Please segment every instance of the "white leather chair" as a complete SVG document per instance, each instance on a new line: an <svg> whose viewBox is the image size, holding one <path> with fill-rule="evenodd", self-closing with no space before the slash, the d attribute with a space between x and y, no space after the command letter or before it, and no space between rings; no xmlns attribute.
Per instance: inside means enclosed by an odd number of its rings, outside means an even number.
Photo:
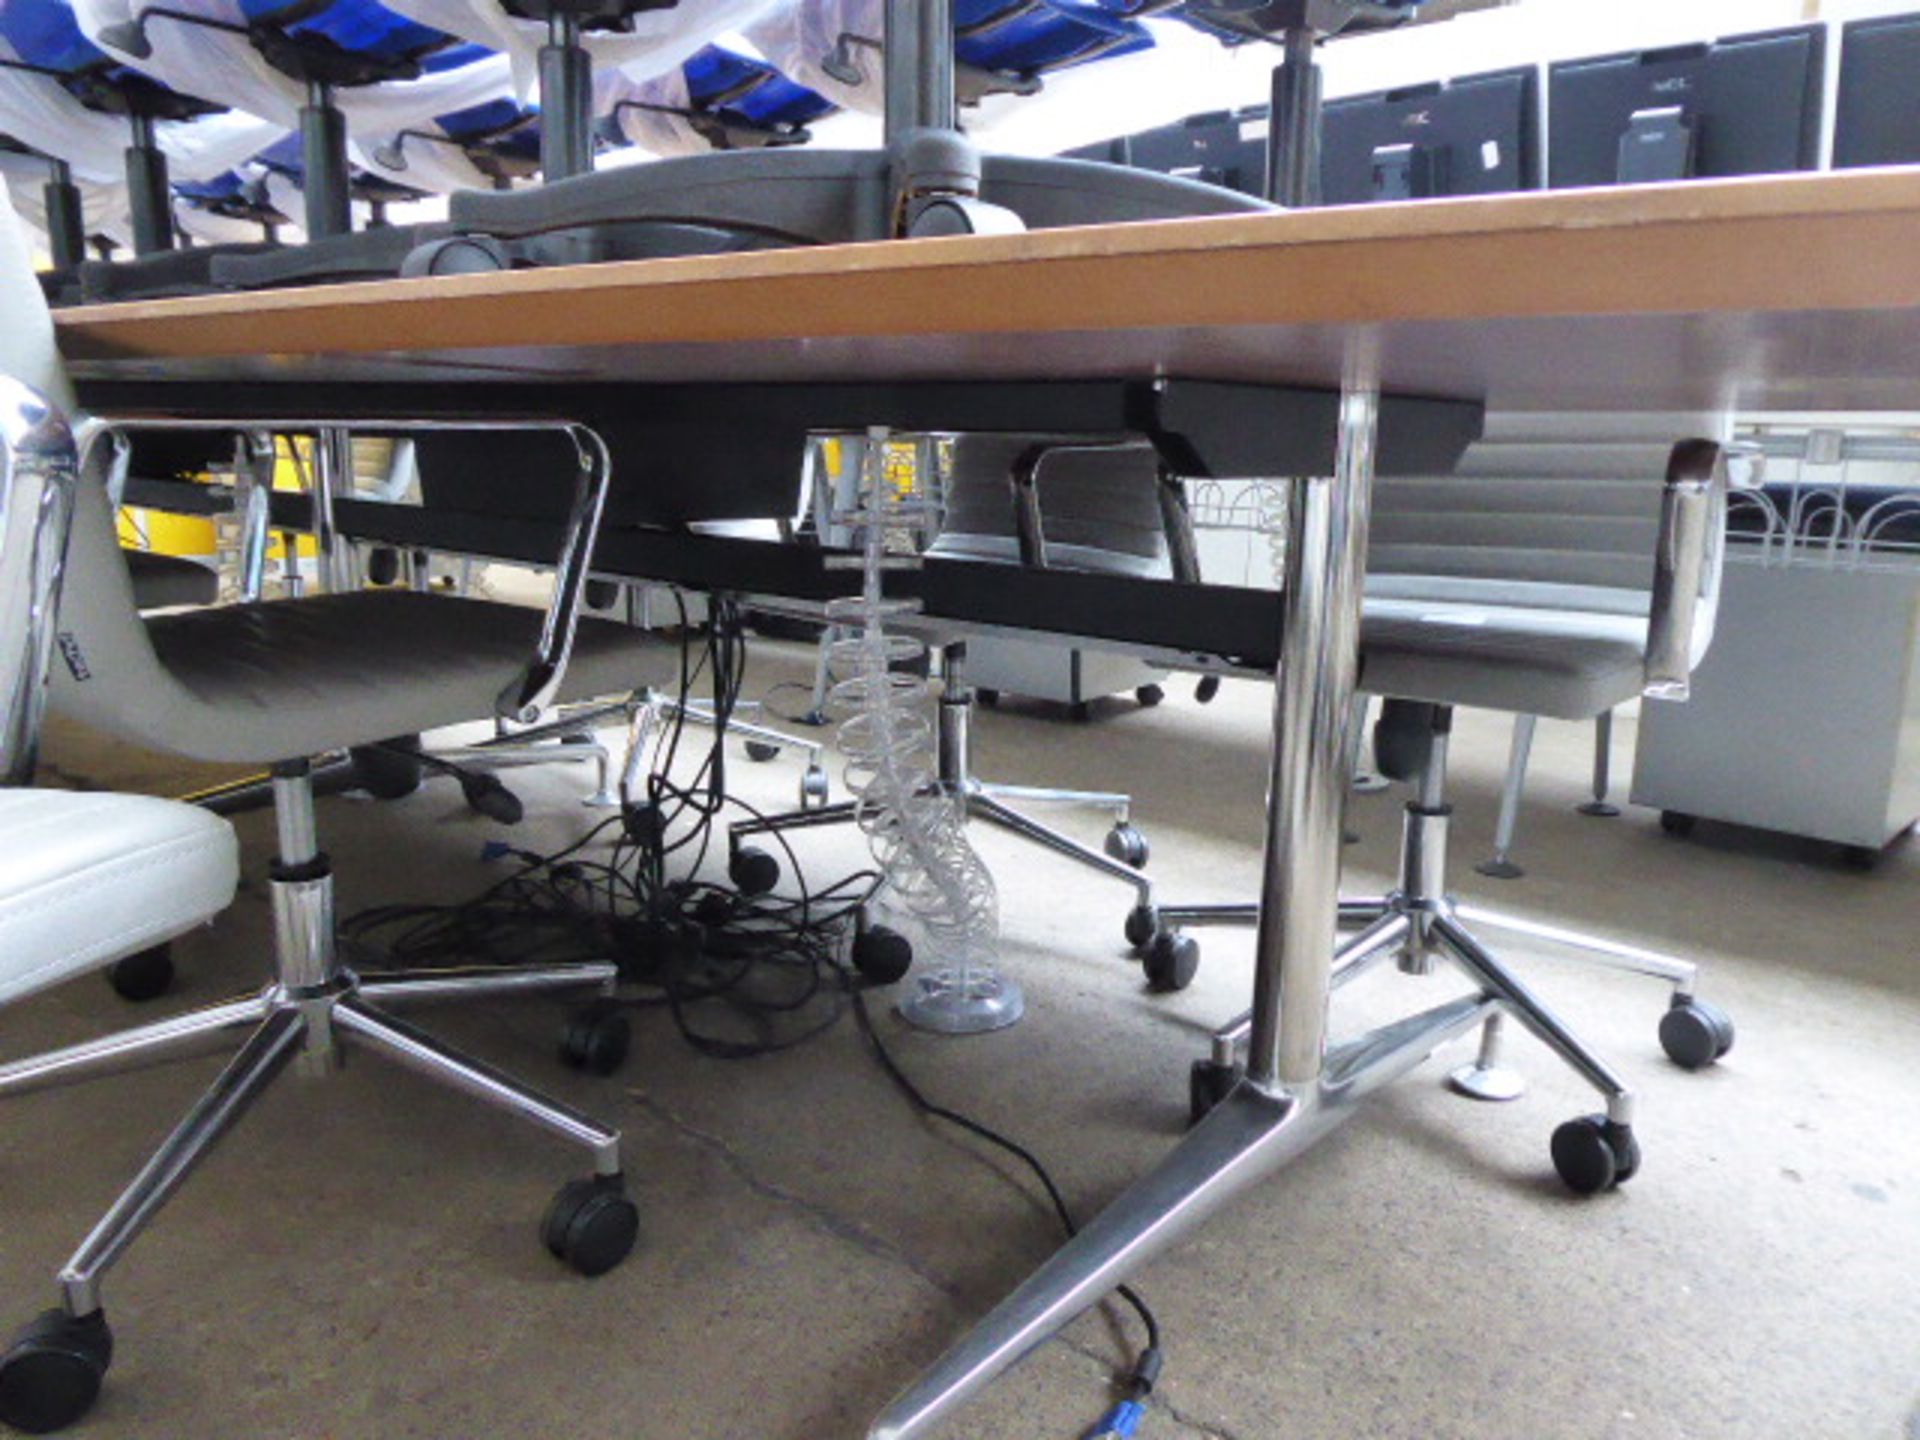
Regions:
<svg viewBox="0 0 1920 1440"><path fill-rule="evenodd" d="M105 483L116 451L112 436L100 432L81 454L51 702L99 729L172 753L205 760L272 763L278 846L269 874L276 946L267 985L234 1001L0 1068L0 1096L201 1051L235 1031L248 1032L236 1055L81 1245L59 1276L61 1305L29 1324L0 1359L0 1423L39 1434L76 1421L93 1403L113 1353L100 1293L102 1277L205 1156L290 1061L325 1070L345 1044L363 1047L522 1117L592 1151L594 1174L561 1189L542 1226L546 1246L581 1274L599 1274L623 1260L637 1236L638 1214L623 1190L619 1132L441 1044L389 1011L404 1005L482 995L612 984L612 963L357 976L336 952L331 865L319 847L308 755L470 719L496 710L520 716L568 683L587 695L630 687L636 651L630 628L575 621L605 486L605 464L589 465L590 437L582 437L582 482L550 612L387 589L140 618L117 539ZM67 395L44 302L10 215L0 225L0 372L28 376L46 392Z"/></svg>

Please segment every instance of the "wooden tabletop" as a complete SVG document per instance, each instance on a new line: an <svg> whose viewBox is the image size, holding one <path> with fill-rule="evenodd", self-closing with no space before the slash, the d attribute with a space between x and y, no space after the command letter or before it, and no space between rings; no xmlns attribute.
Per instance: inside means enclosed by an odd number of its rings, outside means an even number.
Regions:
<svg viewBox="0 0 1920 1440"><path fill-rule="evenodd" d="M880 243L94 306L59 313L60 343L82 376L167 379L783 380L1184 376L1333 384L1355 333L1377 332L1386 385L1404 391L1481 398L1505 408L1920 410L1920 171L1889 170L1525 195L1077 228L1009 236Z"/></svg>

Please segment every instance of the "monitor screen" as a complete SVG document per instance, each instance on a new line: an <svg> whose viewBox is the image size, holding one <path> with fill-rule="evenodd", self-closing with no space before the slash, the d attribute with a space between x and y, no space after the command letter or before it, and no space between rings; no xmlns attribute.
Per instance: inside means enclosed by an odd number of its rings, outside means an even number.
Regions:
<svg viewBox="0 0 1920 1440"><path fill-rule="evenodd" d="M1836 111L1833 166L1840 168L1920 162L1920 82L1920 14L1857 21L1844 27Z"/></svg>
<svg viewBox="0 0 1920 1440"><path fill-rule="evenodd" d="M1560 63L1551 67L1549 87L1549 184L1554 188L1806 170L1818 166L1824 71L1824 30L1810 25L1697 44Z"/></svg>
<svg viewBox="0 0 1920 1440"><path fill-rule="evenodd" d="M1328 205L1506 192L1538 186L1538 123L1536 70L1527 67L1330 101L1324 106L1321 151L1322 201Z"/></svg>
<svg viewBox="0 0 1920 1440"><path fill-rule="evenodd" d="M1268 127L1266 106L1196 115L1171 124L1067 152L1070 158L1094 159L1189 178L1255 196L1264 194Z"/></svg>

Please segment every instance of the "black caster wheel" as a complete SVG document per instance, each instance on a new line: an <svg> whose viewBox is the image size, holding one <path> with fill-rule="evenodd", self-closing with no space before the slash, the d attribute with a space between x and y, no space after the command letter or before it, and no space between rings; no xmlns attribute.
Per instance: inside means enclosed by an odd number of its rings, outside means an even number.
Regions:
<svg viewBox="0 0 1920 1440"><path fill-rule="evenodd" d="M400 577L400 552L389 546L376 546L369 550L366 559L366 579L370 585L383 587L393 585Z"/></svg>
<svg viewBox="0 0 1920 1440"><path fill-rule="evenodd" d="M830 782L826 770L817 764L810 764L802 774L799 791L800 808L807 810L822 808L827 804L830 796Z"/></svg>
<svg viewBox="0 0 1920 1440"><path fill-rule="evenodd" d="M1152 708L1159 705L1165 698L1164 688L1159 685L1150 683L1137 688L1135 692L1136 701L1142 708Z"/></svg>
<svg viewBox="0 0 1920 1440"><path fill-rule="evenodd" d="M1197 941L1176 931L1162 930L1151 939L1142 958L1149 989L1159 993L1172 993L1186 989L1196 976L1200 960L1200 951Z"/></svg>
<svg viewBox="0 0 1920 1440"><path fill-rule="evenodd" d="M744 744L744 749L748 758L756 762L763 763L770 762L780 754L780 747L770 743L748 739Z"/></svg>
<svg viewBox="0 0 1920 1440"><path fill-rule="evenodd" d="M79 1421L93 1407L112 1359L113 1341L103 1310L77 1319L61 1308L46 1311L20 1330L0 1360L0 1425L28 1434L49 1434Z"/></svg>
<svg viewBox="0 0 1920 1440"><path fill-rule="evenodd" d="M1116 824L1107 834L1103 848L1108 856L1136 869L1145 868L1150 856L1150 847L1144 835L1130 823L1121 822Z"/></svg>
<svg viewBox="0 0 1920 1440"><path fill-rule="evenodd" d="M638 1235L638 1211L618 1178L597 1177L569 1182L559 1190L543 1221L543 1239L550 1252L584 1277L594 1277L612 1270L630 1254Z"/></svg>
<svg viewBox="0 0 1920 1440"><path fill-rule="evenodd" d="M1138 952L1144 952L1161 929L1157 912L1151 905L1136 906L1128 915L1124 927L1125 938L1130 946Z"/></svg>
<svg viewBox="0 0 1920 1440"><path fill-rule="evenodd" d="M1551 1139L1551 1152L1556 1171L1571 1190L1582 1195L1601 1193L1629 1180L1638 1170L1641 1152L1629 1126L1614 1124L1603 1114L1593 1114L1568 1121L1556 1129Z"/></svg>
<svg viewBox="0 0 1920 1440"><path fill-rule="evenodd" d="M349 752L353 766L355 786L375 799L389 801L405 798L419 789L422 778L422 766L417 757L421 742L417 736L406 736L375 746L354 747Z"/></svg>
<svg viewBox="0 0 1920 1440"><path fill-rule="evenodd" d="M1658 1032L1662 1048L1674 1063L1688 1070L1701 1070L1713 1064L1731 1049L1735 1039L1735 1027L1730 1017L1719 1007L1692 997L1676 997L1670 1009L1661 1019Z"/></svg>
<svg viewBox="0 0 1920 1440"><path fill-rule="evenodd" d="M1001 692L997 689L985 687L977 687L974 691L974 695L978 704L987 708L997 708L1001 701Z"/></svg>
<svg viewBox="0 0 1920 1440"><path fill-rule="evenodd" d="M1242 1075L1237 1066L1224 1064L1211 1060L1198 1060L1192 1063L1190 1074L1190 1123L1197 1125L1236 1087Z"/></svg>
<svg viewBox="0 0 1920 1440"><path fill-rule="evenodd" d="M890 927L876 924L865 928L857 934L852 944L850 958L855 968L863 978L875 985L884 986L898 983L909 971L914 960L911 942L903 935Z"/></svg>
<svg viewBox="0 0 1920 1440"><path fill-rule="evenodd" d="M1205 675L1196 683L1194 695L1196 702L1203 705L1211 703L1218 695L1222 679L1216 675Z"/></svg>
<svg viewBox="0 0 1920 1440"><path fill-rule="evenodd" d="M1670 810L1662 810L1660 817L1660 826L1665 833L1682 838L1690 836L1695 829L1696 817L1688 813Z"/></svg>
<svg viewBox="0 0 1920 1440"><path fill-rule="evenodd" d="M561 1059L569 1066L597 1076L611 1076L621 1067L628 1053L631 1035L629 1018L617 1004L603 1000L581 1008L570 1017L563 1035L560 1050Z"/></svg>
<svg viewBox="0 0 1920 1440"><path fill-rule="evenodd" d="M730 857L728 867L729 877L744 896L758 896L771 892L779 880L780 868L778 860L771 853L753 846L739 846Z"/></svg>
<svg viewBox="0 0 1920 1440"><path fill-rule="evenodd" d="M137 1003L151 1001L167 993L171 987L175 973L169 944L164 943L123 958L108 968L107 977L112 988L123 999Z"/></svg>
<svg viewBox="0 0 1920 1440"><path fill-rule="evenodd" d="M622 587L618 582L601 579L589 579L585 585L583 598L587 607L592 610L603 611L612 609L618 602L621 596Z"/></svg>

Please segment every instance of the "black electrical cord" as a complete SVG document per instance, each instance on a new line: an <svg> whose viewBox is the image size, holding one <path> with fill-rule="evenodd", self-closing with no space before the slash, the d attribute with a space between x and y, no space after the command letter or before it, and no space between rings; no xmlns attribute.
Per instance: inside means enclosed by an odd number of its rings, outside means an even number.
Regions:
<svg viewBox="0 0 1920 1440"><path fill-rule="evenodd" d="M879 1035L865 999L866 980L839 958L847 930L877 895L885 878L873 869L857 871L814 890L784 833L770 829L798 894L746 897L731 887L667 875L669 859L684 876L696 875L710 852L717 822L730 810L764 822L764 813L727 793L721 749L744 677L746 654L737 606L718 596L697 658L683 596L674 591L680 622L678 705L671 707L641 796L622 794L622 812L598 823L569 845L546 856L493 841L489 854L520 861L518 869L470 900L448 905L392 905L365 909L342 923L342 937L366 960L409 968L453 964L614 960L630 990L618 1004L667 1010L686 1044L712 1059L747 1060L796 1048L824 1034L850 1008L868 1052L916 1112L945 1122L1014 1157L1036 1177L1067 1237L1079 1233L1071 1209L1049 1170L1030 1149L979 1121L933 1101L899 1065ZM1127 1398L1103 1423L1097 1437L1130 1435L1162 1368L1162 1334L1156 1315L1137 1291L1123 1284L1115 1292L1136 1313L1147 1339L1126 1379ZM713 692L713 739L690 779L674 779L688 720L687 705L704 680ZM747 1039L703 1025L700 1018L716 1007L749 1032ZM586 853L612 835L605 859Z"/></svg>
<svg viewBox="0 0 1920 1440"><path fill-rule="evenodd" d="M1078 1225L1061 1190L1043 1162L1027 1147L981 1122L931 1100L903 1070L882 1041L858 984L850 984L851 1008L862 1037L883 1072L916 1111L952 1125L1009 1154L1024 1164L1040 1183L1065 1234L1070 1238L1078 1234ZM1147 1343L1135 1368L1136 1379L1152 1355L1152 1377L1157 1377L1162 1334L1156 1316L1144 1299L1128 1285L1119 1285L1115 1292L1133 1309L1145 1330ZM1153 1387L1149 1377L1141 1396Z"/></svg>

